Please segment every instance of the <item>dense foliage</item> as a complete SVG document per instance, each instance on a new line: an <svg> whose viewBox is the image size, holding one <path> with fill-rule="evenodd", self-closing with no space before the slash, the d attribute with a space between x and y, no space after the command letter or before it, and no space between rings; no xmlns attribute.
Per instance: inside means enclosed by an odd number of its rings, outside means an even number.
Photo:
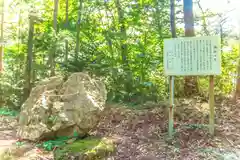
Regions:
<svg viewBox="0 0 240 160"><path fill-rule="evenodd" d="M14 0L10 5L19 18L17 23L5 26L10 30L5 36L11 42L6 47L4 56L5 70L1 77L0 85L3 104L18 107L23 101L23 91L27 61L27 55L29 43L33 43L31 78L31 86L33 87L38 81L51 75L51 71L54 70L56 74L64 74L79 71L86 71L103 79L107 85L109 101L125 102L132 103L142 103L146 101L158 101L168 98L168 79L163 72L163 39L171 37L170 26L170 11L169 0L156 0L138 1L124 0L85 1L63 0L55 1L59 6L57 11L54 15L54 2L49 0L40 0L36 1L28 0L22 1ZM235 80L238 51L234 45L232 51L222 51L222 75L216 78L216 93L220 95L232 93L234 85L233 80ZM208 77L201 77L199 79L200 95L206 95L208 88ZM176 96L183 96L183 77L177 77L175 86L176 92ZM34 32L33 41L29 41L29 17L34 18ZM176 16L181 20L182 1L177 3L177 11ZM177 35L182 37L184 30L177 26ZM57 29L54 23L54 18L57 14ZM202 20L196 19L196 23L203 24ZM183 23L176 21L177 25ZM205 31L200 31L201 35Z"/></svg>

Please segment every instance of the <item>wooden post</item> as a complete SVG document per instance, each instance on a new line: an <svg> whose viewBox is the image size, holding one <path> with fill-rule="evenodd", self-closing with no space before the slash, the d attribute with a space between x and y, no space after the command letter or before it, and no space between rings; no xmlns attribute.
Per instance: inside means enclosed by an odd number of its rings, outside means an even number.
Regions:
<svg viewBox="0 0 240 160"><path fill-rule="evenodd" d="M209 131L212 136L214 135L214 117L215 119L214 110L214 104L215 106L214 101L214 76L212 75L210 75L209 80L209 106L210 110L209 121Z"/></svg>
<svg viewBox="0 0 240 160"><path fill-rule="evenodd" d="M174 76L170 76L169 81L170 79L170 96L169 101L170 99L169 114L169 126L168 130L169 134L169 138L172 138L173 136L174 122L173 118L174 114Z"/></svg>

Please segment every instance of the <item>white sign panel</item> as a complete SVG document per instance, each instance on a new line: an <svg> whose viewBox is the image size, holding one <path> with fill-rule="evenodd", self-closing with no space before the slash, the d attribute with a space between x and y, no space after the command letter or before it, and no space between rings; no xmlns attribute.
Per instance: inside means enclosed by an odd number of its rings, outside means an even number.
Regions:
<svg viewBox="0 0 240 160"><path fill-rule="evenodd" d="M166 75L176 75L183 76L194 75L217 75L221 74L221 45L219 36L206 36L202 37L190 37L178 38L168 39L164 40L164 69Z"/></svg>

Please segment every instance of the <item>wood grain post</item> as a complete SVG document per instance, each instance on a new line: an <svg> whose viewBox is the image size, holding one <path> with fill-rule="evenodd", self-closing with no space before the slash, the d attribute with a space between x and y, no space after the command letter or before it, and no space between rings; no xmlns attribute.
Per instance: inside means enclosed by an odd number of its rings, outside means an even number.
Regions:
<svg viewBox="0 0 240 160"><path fill-rule="evenodd" d="M214 98L214 76L212 75L210 75L209 80L209 106L210 110L209 121L209 131L212 136L214 135L214 121L215 117L214 108L215 103Z"/></svg>

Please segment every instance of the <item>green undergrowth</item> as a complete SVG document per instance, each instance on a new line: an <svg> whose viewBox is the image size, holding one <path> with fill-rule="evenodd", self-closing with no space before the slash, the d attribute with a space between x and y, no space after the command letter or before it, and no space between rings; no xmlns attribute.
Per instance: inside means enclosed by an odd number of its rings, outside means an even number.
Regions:
<svg viewBox="0 0 240 160"><path fill-rule="evenodd" d="M67 160L71 158L69 157L74 157L79 159L81 158L85 160L99 160L103 159L108 156L115 151L114 145L112 141L106 138L89 137L81 140L78 140L70 144L68 144L55 150L54 153L54 159L57 160Z"/></svg>
<svg viewBox="0 0 240 160"><path fill-rule="evenodd" d="M97 138L88 138L86 139L77 141L74 143L66 146L65 149L66 149L73 152L78 152L80 151L85 152L89 150L90 149L91 149L97 145L101 142L101 139Z"/></svg>
<svg viewBox="0 0 240 160"><path fill-rule="evenodd" d="M52 151L54 148L59 147L66 145L66 144L69 139L68 137L60 137L54 140L51 140L45 141L36 145L37 147L42 148L47 151Z"/></svg>
<svg viewBox="0 0 240 160"><path fill-rule="evenodd" d="M16 116L20 113L18 111L9 109L5 107L1 107L3 108L0 108L0 116Z"/></svg>
<svg viewBox="0 0 240 160"><path fill-rule="evenodd" d="M78 137L78 133L76 131L72 134L74 135L70 137L66 136L58 137L56 139L52 140L45 141L41 143L37 144L37 147L42 148L47 151L52 151L54 148L63 146L67 144L69 140L70 141L72 139L77 139Z"/></svg>

